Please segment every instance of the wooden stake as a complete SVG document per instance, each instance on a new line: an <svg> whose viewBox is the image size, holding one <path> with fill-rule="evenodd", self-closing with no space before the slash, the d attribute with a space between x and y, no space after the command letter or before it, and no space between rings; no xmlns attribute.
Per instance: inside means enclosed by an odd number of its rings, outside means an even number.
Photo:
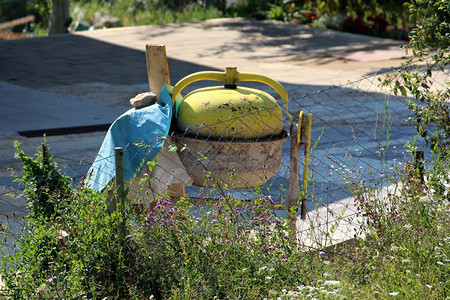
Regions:
<svg viewBox="0 0 450 300"><path fill-rule="evenodd" d="M299 125L295 123L292 123L290 133L291 137L290 160L289 188L288 200L287 207L289 220L289 224L291 228L293 237L295 238L297 237L296 232L298 209L298 199L299 183L298 179L299 163L299 148L298 139L299 129Z"/></svg>
<svg viewBox="0 0 450 300"><path fill-rule="evenodd" d="M303 127L299 130L302 130L302 138L304 145L304 153L303 176L302 193L301 210L301 219L304 220L306 219L307 209L307 198L308 176L309 166L310 154L311 138L312 118L312 114L308 114L305 119L302 123Z"/></svg>
<svg viewBox="0 0 450 300"><path fill-rule="evenodd" d="M120 215L119 230L119 234L121 241L124 241L126 236L126 226L125 228L126 221L126 215L125 217L126 211L125 205L124 184L124 179L123 156L123 147L114 147L115 155L115 182L116 196L115 194L116 208L119 202Z"/></svg>
<svg viewBox="0 0 450 300"><path fill-rule="evenodd" d="M291 137L290 158L290 164L289 185L289 189L288 206L289 208L297 204L298 196L298 189L299 185L298 181L299 161L299 146L297 142L297 136L299 132L298 124L294 123L291 127L291 131L290 133Z"/></svg>
<svg viewBox="0 0 450 300"><path fill-rule="evenodd" d="M115 185L116 193L119 201L122 197L123 199L124 189L124 178L123 157L123 148L121 147L116 147L114 148L115 154Z"/></svg>
<svg viewBox="0 0 450 300"><path fill-rule="evenodd" d="M424 151L422 150L415 150L412 152L413 156L413 164L417 174L421 182L423 183L425 182L424 177Z"/></svg>
<svg viewBox="0 0 450 300"><path fill-rule="evenodd" d="M42 154L42 159L43 165L45 169L48 169L49 163L49 155L48 148L47 144L43 143L41 144Z"/></svg>
<svg viewBox="0 0 450 300"><path fill-rule="evenodd" d="M148 76L149 86L150 91L156 94L160 101L160 93L161 89L165 83L170 84L170 79L168 63L165 45L161 44L146 44L146 56Z"/></svg>

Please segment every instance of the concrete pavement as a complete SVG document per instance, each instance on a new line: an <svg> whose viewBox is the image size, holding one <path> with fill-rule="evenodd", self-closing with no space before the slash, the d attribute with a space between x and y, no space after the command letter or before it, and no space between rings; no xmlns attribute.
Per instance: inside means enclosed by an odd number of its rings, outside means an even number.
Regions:
<svg viewBox="0 0 450 300"><path fill-rule="evenodd" d="M176 81L187 74L207 68L222 69L226 66L233 65L244 71L248 69L266 74L284 82L300 84L341 84L347 80L397 64L389 60L393 48L402 52L398 47L401 43L396 41L334 31L317 29L270 21L252 21L241 19L218 19L195 23L188 23L157 26L127 27L64 35L0 42L0 57L2 64L0 80L37 89L87 83L103 82L114 86L146 83L145 54L145 45L149 43L161 43L166 45L172 81ZM339 56L357 51L365 51L369 53L380 50L389 50L386 57L380 52L380 59L374 63L352 61L340 59Z"/></svg>
<svg viewBox="0 0 450 300"><path fill-rule="evenodd" d="M104 124L111 124L122 111L121 109L100 104L82 101L70 96L59 94L49 93L29 88L0 81L0 93L1 97L0 110L6 112L0 120L0 127L2 132L11 134L18 133L22 135L29 136L36 130L35 136L42 136L44 132L49 133L49 129L63 128L81 126L96 126Z"/></svg>

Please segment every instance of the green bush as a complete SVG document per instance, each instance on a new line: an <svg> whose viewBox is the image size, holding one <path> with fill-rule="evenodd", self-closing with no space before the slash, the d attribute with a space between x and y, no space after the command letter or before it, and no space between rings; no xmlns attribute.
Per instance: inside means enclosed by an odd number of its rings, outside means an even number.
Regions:
<svg viewBox="0 0 450 300"><path fill-rule="evenodd" d="M72 4L72 17L76 20L86 23L92 23L95 13L106 13L111 15L120 19L123 26L152 25L159 25L172 23L203 21L208 19L222 17L223 15L221 10L211 5L203 6L191 1L183 1L183 4L178 6L173 3L156 3L152 1L128 0L121 0L113 2L102 2L80 1Z"/></svg>
<svg viewBox="0 0 450 300"><path fill-rule="evenodd" d="M30 204L31 210L32 218L36 220L41 219L48 219L57 217L59 210L68 204L68 200L72 192L71 185L69 178L61 174L57 165L53 160L46 143L42 144L42 148L36 153L36 158L34 159L26 155L23 150L20 150L20 143L15 141L15 158L20 159L23 165L23 177L15 181L22 182L25 186L24 193L27 198L27 203Z"/></svg>
<svg viewBox="0 0 450 300"><path fill-rule="evenodd" d="M363 227L368 235L355 250L347 253L353 266L346 268L346 275L350 280L348 295L366 298L385 298L397 296L404 299L447 299L449 295L449 275L450 240L449 209L450 194L448 188L450 184L449 127L450 123L448 102L450 82L446 81L440 86L432 86L434 75L444 71L449 62L450 28L445 16L450 8L448 1L410 1L405 4L411 12L411 21L417 25L411 33L410 47L414 57L386 79L383 84L392 88L393 92L408 97L414 96L415 100L409 100L409 106L416 116L408 120L417 127L418 139L423 137L430 147L433 158L429 161L415 161L415 164L406 163L396 176L400 182L388 182L394 192L382 197L362 182L353 182L351 189L355 192L361 214L367 218ZM406 145L412 151L416 150L414 141ZM354 292L357 286L360 292Z"/></svg>
<svg viewBox="0 0 450 300"><path fill-rule="evenodd" d="M0 0L0 23L10 21L30 15L35 16L35 21L30 25L20 25L16 26L11 29L14 32L21 32L25 31L30 32L39 28L47 28L49 21L50 12L51 6L51 2L46 0Z"/></svg>
<svg viewBox="0 0 450 300"><path fill-rule="evenodd" d="M6 286L7 295L13 299L61 299L76 298L99 299L147 299L152 295L158 299L191 299L234 298L259 299L271 293L278 294L284 289L314 283L323 266L315 262L316 253L304 253L298 249L285 220L275 215L276 206L269 197L256 194L256 200L251 211L244 210L247 202L224 195L207 208L197 210L184 199L174 202L167 198L160 198L153 209L147 213L137 212L127 205L123 214L119 207L116 212L108 213L109 201L106 193L98 193L84 187L70 190L70 194L53 181L58 178L66 185L66 176L55 174L57 166L50 157L38 151L36 159L28 157L15 145L26 169L21 180L26 184L26 195L31 201L33 213L29 215L29 224L18 238L18 250L16 254L2 257L1 270ZM36 188L36 182L44 182L45 187L53 186L51 194L47 189ZM50 203L54 203L52 210L48 209Z"/></svg>
<svg viewBox="0 0 450 300"><path fill-rule="evenodd" d="M340 0L289 0L277 4L275 0L270 11L271 18L303 24L311 23L314 27L322 27L364 34L395 38L403 38L401 30L409 30L408 11L403 5L403 1L389 0L373 0L369 1L353 0L346 1Z"/></svg>
<svg viewBox="0 0 450 300"><path fill-rule="evenodd" d="M417 0L405 3L411 13L410 18L416 25L411 32L411 39L406 51L412 51L414 57L397 70L396 74L390 75L382 84L391 87L396 94L401 94L406 97L413 97L419 101L409 101L410 109L415 113L415 117L410 119L410 123L416 126L419 135L424 138L431 148L438 160L445 161L449 159L450 131L450 106L448 102L450 95L450 83L447 79L441 86L433 87L433 76L439 72L444 72L450 62L449 52L450 48L450 26L449 20L450 3L444 0L432 1ZM412 63L416 68L411 68Z"/></svg>
<svg viewBox="0 0 450 300"><path fill-rule="evenodd" d="M13 299L57 299L80 298L94 299L108 297L120 299L132 298L141 299L144 292L150 293L155 284L145 275L152 269L147 267L148 261L148 252L142 251L138 240L132 235L125 238L121 233L124 223L129 233L136 228L126 223L125 216L118 212L108 213L109 202L105 194L98 193L83 187L76 189L71 188L67 177L61 174L56 164L48 153L47 147L43 146L43 151L39 150L34 159L25 155L16 142L16 153L24 165L23 177L19 180L25 183L25 194L31 207L31 212L28 217L28 225L17 237L17 252L13 255L2 256L2 271L7 291L7 295Z"/></svg>
<svg viewBox="0 0 450 300"><path fill-rule="evenodd" d="M0 1L0 23L3 22L11 21L11 20L26 16L27 12L27 2L23 0L13 0L9 1L4 0Z"/></svg>

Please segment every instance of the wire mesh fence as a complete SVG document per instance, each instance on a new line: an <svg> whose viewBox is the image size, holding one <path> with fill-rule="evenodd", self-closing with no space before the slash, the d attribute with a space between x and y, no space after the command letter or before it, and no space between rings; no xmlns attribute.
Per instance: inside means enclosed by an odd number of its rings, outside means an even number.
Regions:
<svg viewBox="0 0 450 300"><path fill-rule="evenodd" d="M359 225L362 221L354 195L349 191L353 183L363 182L374 190L377 197L383 197L390 193L397 173L406 161L412 161L412 157L403 145L414 140L416 129L406 121L413 116L405 97L393 95L390 90L381 86L379 79L384 79L385 74L375 74L341 86L333 86L305 94L298 90L298 86L285 84L290 96L289 111L295 117L302 111L313 114L307 197L307 214L304 220L298 220L296 225L299 241L305 245L317 248L351 239L359 232ZM143 162L143 169L138 171L135 179L127 184L129 188L128 197L132 203L144 204L149 211L156 198L166 195L176 198L184 194L195 203L226 196L252 201L256 197L267 196L277 203L286 203L288 199L290 169L292 168L291 151L290 123L286 116L276 115L284 128L276 134L248 138L237 135L237 128L251 134L256 128L253 123L266 124L264 119L259 119L266 113L258 109L254 111L245 111L238 117L231 115L209 124L202 124L199 131L174 129L165 140L165 145L153 160ZM12 187L2 187L0 198L0 222L4 231L15 233L26 228L26 217L28 210L25 198L21 193L23 185L19 184ZM88 175L92 162L55 157L60 166L65 166L63 171L77 184ZM448 70L437 72L433 83L437 88L444 88L449 78ZM303 146L300 146L300 165L298 177L298 200L304 196L300 182L303 175ZM15 251L14 234L3 245L3 254ZM134 157L136 148L130 145L124 148L124 156ZM218 135L214 126L219 126L226 135ZM418 139L415 147L427 149ZM144 145L150 148L155 141L150 141ZM429 159L430 153L425 152L425 157Z"/></svg>

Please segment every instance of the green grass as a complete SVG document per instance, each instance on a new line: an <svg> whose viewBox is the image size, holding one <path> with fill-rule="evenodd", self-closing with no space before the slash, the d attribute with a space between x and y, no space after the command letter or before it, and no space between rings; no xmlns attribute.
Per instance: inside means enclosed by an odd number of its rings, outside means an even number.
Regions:
<svg viewBox="0 0 450 300"><path fill-rule="evenodd" d="M120 19L123 26L154 25L162 25L171 23L192 22L201 21L214 18L218 18L223 16L222 12L212 6L204 7L197 4L190 4L179 10L170 9L166 6L160 5L150 5L145 2L141 2L140 5L133 6L133 4L126 1L118 1L113 4L93 2L79 3L73 4L72 15L75 19L87 24L92 23L95 13L105 13Z"/></svg>

